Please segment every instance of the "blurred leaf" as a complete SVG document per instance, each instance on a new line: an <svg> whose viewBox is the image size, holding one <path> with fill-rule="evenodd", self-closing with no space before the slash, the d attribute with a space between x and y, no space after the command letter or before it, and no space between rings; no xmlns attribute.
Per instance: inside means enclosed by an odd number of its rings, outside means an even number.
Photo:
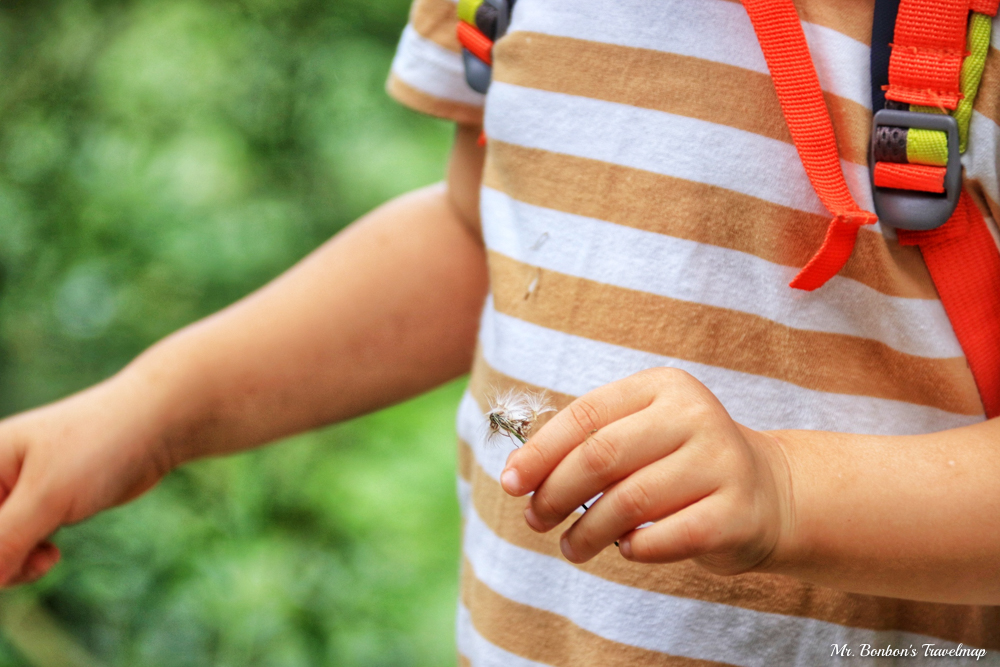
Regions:
<svg viewBox="0 0 1000 667"><path fill-rule="evenodd" d="M41 607L33 596L22 591L6 591L0 597L0 629L11 642L27 659L33 667L96 667L101 664L81 646Z"/></svg>

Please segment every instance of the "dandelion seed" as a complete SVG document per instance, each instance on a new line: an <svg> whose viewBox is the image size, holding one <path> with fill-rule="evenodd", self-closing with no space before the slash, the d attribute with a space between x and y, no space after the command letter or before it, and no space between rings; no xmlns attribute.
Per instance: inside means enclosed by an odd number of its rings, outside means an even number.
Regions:
<svg viewBox="0 0 1000 667"><path fill-rule="evenodd" d="M512 389L503 392L493 387L493 397L490 401L490 410L486 414L486 442L492 442L500 438L509 438L517 448L527 442L532 428L539 417L547 412L557 411L549 402L549 397L545 392L519 391ZM580 505L585 513L590 507L586 502ZM617 539L614 546L618 546Z"/></svg>
<svg viewBox="0 0 1000 667"><path fill-rule="evenodd" d="M545 392L518 391L514 390L501 391L494 387L489 404L490 408L486 415L487 443L505 437L513 441L517 447L526 442L536 421L540 415L554 411ZM585 513L590 507L585 503L580 505ZM617 539L614 546L618 546Z"/></svg>
<svg viewBox="0 0 1000 667"><path fill-rule="evenodd" d="M504 437L522 444L527 440L536 421L543 414L555 411L549 403L547 395L543 392L520 391L511 389L506 391L494 390L489 404L490 408L486 415L489 441Z"/></svg>

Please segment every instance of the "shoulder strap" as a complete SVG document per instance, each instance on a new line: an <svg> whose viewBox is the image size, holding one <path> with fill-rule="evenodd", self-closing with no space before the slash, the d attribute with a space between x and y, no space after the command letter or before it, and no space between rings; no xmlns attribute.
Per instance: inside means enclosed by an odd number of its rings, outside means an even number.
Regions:
<svg viewBox="0 0 1000 667"><path fill-rule="evenodd" d="M877 0L872 55L873 104L887 107L878 114L903 124L880 126L878 116L873 124L871 167L877 210L881 193L911 203L909 210L919 216L945 199L951 199L942 220L897 231L901 245L918 245L973 374L988 418L1000 415L1000 254L978 206L960 186L959 137L963 148L989 42L990 17L996 14L999 0ZM787 122L809 178L824 204L835 214L823 246L791 285L814 290L835 274L851 254L858 225L873 221L854 212L856 203L829 194L846 190L828 114L792 0L744 0L770 71ZM877 24L894 15L891 28ZM947 180L958 184L948 193ZM842 210L854 216L845 219Z"/></svg>
<svg viewBox="0 0 1000 667"><path fill-rule="evenodd" d="M939 295L974 377L988 418L1000 416L1000 254L979 208L968 193L963 191L958 207L947 223L938 229L921 232L898 230L900 244L919 247Z"/></svg>
<svg viewBox="0 0 1000 667"><path fill-rule="evenodd" d="M943 105L957 121L960 138L960 151L964 152L974 103L989 48L992 18L997 12L999 0L900 0L900 11L892 52L886 97L914 112L940 112ZM975 380L988 418L1000 416L1000 253L980 209L967 191L963 190L957 208L944 225L928 231L897 229L900 244L919 247ZM934 57L937 62L932 69L918 61L914 54ZM936 28L929 40L927 27L932 20ZM915 152L907 146L907 158L913 158ZM901 30L906 40L901 44Z"/></svg>

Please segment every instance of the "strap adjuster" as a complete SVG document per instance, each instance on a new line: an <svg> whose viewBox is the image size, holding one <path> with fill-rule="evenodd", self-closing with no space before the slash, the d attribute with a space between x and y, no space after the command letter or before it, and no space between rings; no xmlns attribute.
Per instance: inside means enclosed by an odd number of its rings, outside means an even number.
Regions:
<svg viewBox="0 0 1000 667"><path fill-rule="evenodd" d="M926 231L940 227L949 219L957 206L961 192L962 165L960 159L958 122L951 115L884 109L876 113L873 120L871 143L869 153L869 166L875 210L881 223L895 228L916 231ZM884 126L943 131L947 134L948 160L944 181L944 194L875 186L875 145L878 129Z"/></svg>
<svg viewBox="0 0 1000 667"><path fill-rule="evenodd" d="M483 34L478 26L459 20L458 37L462 47L463 62L466 80L469 86L477 92L485 94L490 86L492 75L492 63L491 52L493 43L506 34L508 27L513 0L481 0L478 4L480 8L485 4L494 10L495 18L492 35ZM470 39L476 40L475 44L471 43Z"/></svg>

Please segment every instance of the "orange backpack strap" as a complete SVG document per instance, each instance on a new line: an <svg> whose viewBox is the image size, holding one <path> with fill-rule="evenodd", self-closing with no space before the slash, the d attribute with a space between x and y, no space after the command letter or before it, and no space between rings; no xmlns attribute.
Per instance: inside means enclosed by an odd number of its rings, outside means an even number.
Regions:
<svg viewBox="0 0 1000 667"><path fill-rule="evenodd" d="M871 162L875 201L882 223L896 227L901 245L918 245L976 382L988 418L1000 415L1000 252L975 201L961 186L958 125L948 111L956 110L968 92L975 96L975 88L962 90L970 11L993 17L997 12L998 0L899 0L885 96L893 108L878 112L888 125L903 126L898 131L946 132L947 167L875 162L874 142ZM770 71L790 131L808 175L821 200L835 215L822 248L793 281L792 286L814 290L835 274L851 254L859 225L868 222L846 191L831 123L792 0L744 0ZM876 117L873 130L873 143L880 120Z"/></svg>
<svg viewBox="0 0 1000 667"><path fill-rule="evenodd" d="M902 245L917 245L920 249L946 312L964 352L978 388L988 418L1000 415L1000 253L979 209L968 193L963 191L956 211L944 226L924 232L897 230Z"/></svg>
<svg viewBox="0 0 1000 667"><path fill-rule="evenodd" d="M823 285L842 268L851 255L860 226L875 223L876 216L857 205L848 189L840 163L834 130L798 16L791 0L744 0L744 5L752 22L773 80L780 104L794 143L809 179L821 201L834 215L821 248L793 280L791 287L811 291Z"/></svg>
<svg viewBox="0 0 1000 667"><path fill-rule="evenodd" d="M927 231L897 230L900 243L919 247L955 333L965 354L979 391L988 418L1000 416L1000 252L975 201L963 189L955 211L944 225ZM887 98L906 103L955 109L963 96L960 87L963 57L967 55L966 34L970 11L993 16L997 11L997 0L901 0L890 66ZM901 29L905 40L899 42Z"/></svg>
<svg viewBox="0 0 1000 667"><path fill-rule="evenodd" d="M889 84L885 99L913 104L954 109L961 97L960 74L965 52L966 35L970 8L969 0L900 0L889 66Z"/></svg>

